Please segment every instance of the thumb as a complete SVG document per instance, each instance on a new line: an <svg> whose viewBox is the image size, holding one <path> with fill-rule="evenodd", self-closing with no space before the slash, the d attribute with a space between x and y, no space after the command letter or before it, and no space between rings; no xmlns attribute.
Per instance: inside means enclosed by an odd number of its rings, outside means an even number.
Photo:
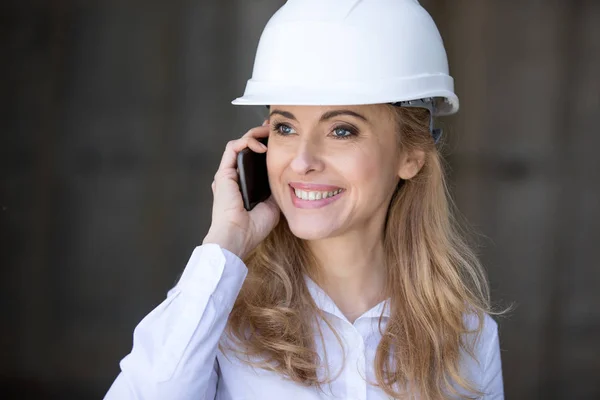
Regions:
<svg viewBox="0 0 600 400"><path fill-rule="evenodd" d="M272 195L267 200L256 205L254 209L250 213L258 234L262 237L260 240L264 239L277 224L280 218L280 210Z"/></svg>

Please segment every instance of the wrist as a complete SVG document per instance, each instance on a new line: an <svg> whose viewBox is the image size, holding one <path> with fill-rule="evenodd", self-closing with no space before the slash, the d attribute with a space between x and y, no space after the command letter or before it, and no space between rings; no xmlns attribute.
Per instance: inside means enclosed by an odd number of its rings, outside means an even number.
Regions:
<svg viewBox="0 0 600 400"><path fill-rule="evenodd" d="M209 231L202 242L202 244L215 244L225 249L239 257L241 260L245 255L245 253L243 244L243 240L238 239L230 235L213 232Z"/></svg>

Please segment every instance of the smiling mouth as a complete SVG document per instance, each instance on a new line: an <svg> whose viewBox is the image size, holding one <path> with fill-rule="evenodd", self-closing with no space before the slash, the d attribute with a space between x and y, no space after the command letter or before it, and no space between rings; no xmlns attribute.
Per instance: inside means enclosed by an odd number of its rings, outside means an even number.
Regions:
<svg viewBox="0 0 600 400"><path fill-rule="evenodd" d="M292 189L297 199L312 201L321 200L333 197L338 195L345 190L341 188L333 191L309 191L298 189Z"/></svg>

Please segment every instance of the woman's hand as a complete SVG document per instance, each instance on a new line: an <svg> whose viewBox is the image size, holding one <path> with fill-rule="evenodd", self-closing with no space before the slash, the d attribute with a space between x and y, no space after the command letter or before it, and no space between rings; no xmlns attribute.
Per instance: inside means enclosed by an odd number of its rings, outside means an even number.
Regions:
<svg viewBox="0 0 600 400"><path fill-rule="evenodd" d="M265 201L258 204L249 212L245 210L238 183L237 165L237 156L240 151L247 147L258 153L264 153L268 148L261 143L256 138L268 137L269 131L268 120L262 126L251 129L242 138L230 141L227 145L213 183L212 188L214 199L211 225L208 233L202 243L215 243L237 255L242 259L261 242L278 223L280 215L280 211L272 196Z"/></svg>

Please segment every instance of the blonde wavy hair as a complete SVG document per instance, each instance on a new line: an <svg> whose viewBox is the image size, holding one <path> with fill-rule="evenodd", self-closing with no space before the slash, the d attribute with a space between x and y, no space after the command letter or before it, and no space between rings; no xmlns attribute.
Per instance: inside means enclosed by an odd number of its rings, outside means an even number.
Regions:
<svg viewBox="0 0 600 400"><path fill-rule="evenodd" d="M390 203L383 237L387 272L386 295L390 299L391 313L376 352L375 365L376 384L389 396L399 399L420 395L427 399L445 398L450 394L460 397L455 384L475 397L482 395L461 375L460 360L463 352L474 358L474 341L465 339L466 334L474 334L477 339L483 327L485 313L491 313L487 280L477 257L465 241L457 223L446 183L442 158L429 132L429 114L428 110L387 105L398 127L398 143L402 150L423 150L426 155L422 170L413 178L399 183ZM315 349L314 320L323 316L313 300L305 283L304 275L315 277L318 266L302 239L293 236L283 216L280 223L245 260L249 272L228 321L227 336L237 345L230 348L253 366L274 371L298 383L320 387L332 377L318 379L317 371L321 358ZM463 323L466 315L476 315L479 325L471 331Z"/></svg>

